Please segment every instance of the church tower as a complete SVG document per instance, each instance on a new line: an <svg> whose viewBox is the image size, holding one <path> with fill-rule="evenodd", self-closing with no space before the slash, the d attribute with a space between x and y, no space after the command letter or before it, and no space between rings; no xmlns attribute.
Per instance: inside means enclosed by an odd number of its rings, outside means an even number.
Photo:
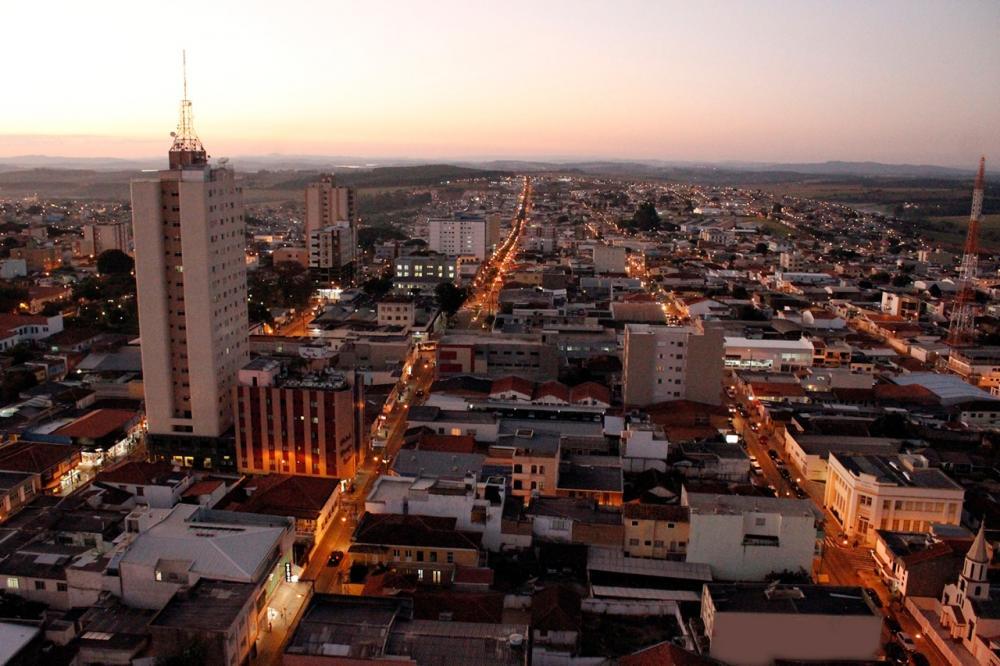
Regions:
<svg viewBox="0 0 1000 666"><path fill-rule="evenodd" d="M983 521L972 545L965 558L962 572L958 582L960 605L963 597L976 600L989 599L989 585L987 575L989 556L985 534L985 521Z"/></svg>

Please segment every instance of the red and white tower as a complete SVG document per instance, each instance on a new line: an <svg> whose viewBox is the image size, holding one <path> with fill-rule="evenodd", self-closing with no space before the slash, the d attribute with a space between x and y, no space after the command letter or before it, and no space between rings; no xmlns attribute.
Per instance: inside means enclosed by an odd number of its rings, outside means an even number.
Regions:
<svg viewBox="0 0 1000 666"><path fill-rule="evenodd" d="M978 264L978 235L982 214L985 179L985 157L982 156L974 186L972 205L964 252L959 270L959 282L957 296L952 310L947 341L953 347L971 345L975 339L975 322L974 318L975 282Z"/></svg>

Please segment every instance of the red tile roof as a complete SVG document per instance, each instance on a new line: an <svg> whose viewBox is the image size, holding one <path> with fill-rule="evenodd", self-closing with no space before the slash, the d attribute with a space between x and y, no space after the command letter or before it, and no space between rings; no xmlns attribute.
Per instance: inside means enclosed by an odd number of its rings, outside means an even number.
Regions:
<svg viewBox="0 0 1000 666"><path fill-rule="evenodd" d="M166 485L169 481L182 479L191 473L187 470L174 467L171 463L161 462L132 461L123 463L115 467L97 473L97 481L110 484L141 485Z"/></svg>
<svg viewBox="0 0 1000 666"><path fill-rule="evenodd" d="M609 388L601 384L594 382L584 382L573 387L570 392L570 402L575 403L590 399L596 400L607 404L611 404L611 393Z"/></svg>
<svg viewBox="0 0 1000 666"><path fill-rule="evenodd" d="M440 435L430 432L426 432L421 435L417 445L418 449L426 451L434 451L456 453L473 453L476 445L474 436L464 435L459 436L449 435Z"/></svg>
<svg viewBox="0 0 1000 666"><path fill-rule="evenodd" d="M410 546L478 550L482 535L478 533L464 532L455 529L456 518L393 514L378 514L364 513L352 537L353 543L392 546Z"/></svg>
<svg viewBox="0 0 1000 666"><path fill-rule="evenodd" d="M511 391L515 391L523 394L529 398L533 395L534 389L534 383L519 376L507 376L496 380L492 383L490 395L494 395Z"/></svg>
<svg viewBox="0 0 1000 666"><path fill-rule="evenodd" d="M71 423L56 430L53 434L73 438L99 439L117 431L124 431L136 421L139 415L137 411L125 409L97 409Z"/></svg>
<svg viewBox="0 0 1000 666"><path fill-rule="evenodd" d="M568 402L570 398L570 390L563 384L557 381L548 381L537 385L534 394L534 399L538 400L545 397L551 397Z"/></svg>
<svg viewBox="0 0 1000 666"><path fill-rule="evenodd" d="M305 519L315 519L335 492L339 483L337 479L279 474L272 474L256 477L246 482L243 487L250 497L233 508L237 511L270 515L289 516Z"/></svg>
<svg viewBox="0 0 1000 666"><path fill-rule="evenodd" d="M80 457L80 447L69 445L22 441L0 446L0 471L11 471L26 472L42 474L61 464L70 462L74 457Z"/></svg>

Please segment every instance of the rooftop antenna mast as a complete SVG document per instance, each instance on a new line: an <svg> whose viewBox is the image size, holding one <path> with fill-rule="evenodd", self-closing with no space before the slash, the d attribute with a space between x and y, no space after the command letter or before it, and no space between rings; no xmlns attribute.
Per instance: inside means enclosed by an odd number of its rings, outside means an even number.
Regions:
<svg viewBox="0 0 1000 666"><path fill-rule="evenodd" d="M182 56L183 98L181 102L178 122L176 131L171 133L173 141L170 153L179 152L199 153L202 159L206 158L204 149L194 129L193 122L192 104L188 97L186 69L186 50L183 50Z"/></svg>

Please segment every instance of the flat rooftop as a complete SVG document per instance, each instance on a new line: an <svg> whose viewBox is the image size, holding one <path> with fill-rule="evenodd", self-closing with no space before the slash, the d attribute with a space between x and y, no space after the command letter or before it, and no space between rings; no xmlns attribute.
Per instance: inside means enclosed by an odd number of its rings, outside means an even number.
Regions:
<svg viewBox="0 0 1000 666"><path fill-rule="evenodd" d="M834 454L837 460L848 471L856 476L866 475L874 477L879 484L933 489L963 491L962 487L937 468L908 468L900 456Z"/></svg>
<svg viewBox="0 0 1000 666"><path fill-rule="evenodd" d="M736 584L708 583L708 592L717 613L813 614L843 616L847 615L879 617L863 589L859 587L809 585L778 585L769 591L767 583L750 583Z"/></svg>
<svg viewBox="0 0 1000 666"><path fill-rule="evenodd" d="M726 495L707 493L687 493L687 501L692 515L703 514L731 514L740 515L746 513L771 513L786 516L804 516L817 517L818 509L810 499L803 499L780 497L768 497L748 495Z"/></svg>
<svg viewBox="0 0 1000 666"><path fill-rule="evenodd" d="M150 623L150 628L166 628L186 630L217 631L223 632L233 625L242 610L257 589L256 584L202 579L197 584L185 593L177 593L153 619Z"/></svg>

